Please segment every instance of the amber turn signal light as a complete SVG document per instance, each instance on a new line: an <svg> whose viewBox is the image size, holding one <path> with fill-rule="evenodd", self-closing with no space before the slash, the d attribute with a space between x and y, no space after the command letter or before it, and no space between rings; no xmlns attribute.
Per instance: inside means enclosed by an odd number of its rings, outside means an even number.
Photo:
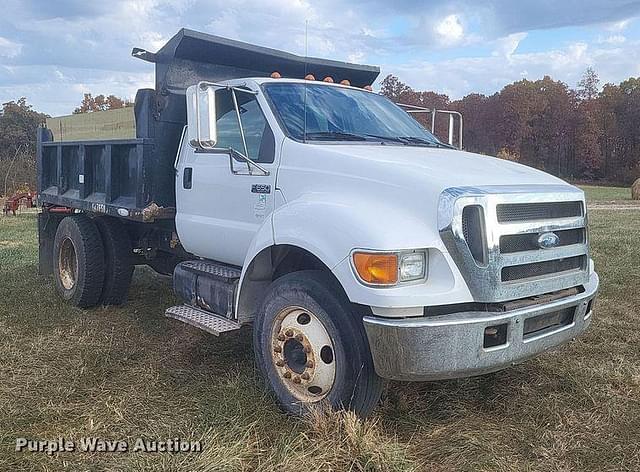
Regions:
<svg viewBox="0 0 640 472"><path fill-rule="evenodd" d="M356 252L353 255L354 266L361 279L366 283L384 285L395 285L398 281L398 258L397 254L389 253L378 253Z"/></svg>

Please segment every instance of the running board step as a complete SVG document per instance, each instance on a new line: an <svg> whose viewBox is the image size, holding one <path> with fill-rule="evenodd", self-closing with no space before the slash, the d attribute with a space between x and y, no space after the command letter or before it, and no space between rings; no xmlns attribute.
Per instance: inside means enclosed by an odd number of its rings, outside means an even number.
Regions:
<svg viewBox="0 0 640 472"><path fill-rule="evenodd" d="M232 320L220 316L188 305L179 305L168 308L165 313L166 317L175 319L198 328L205 331L218 336L223 333L240 329L241 325Z"/></svg>

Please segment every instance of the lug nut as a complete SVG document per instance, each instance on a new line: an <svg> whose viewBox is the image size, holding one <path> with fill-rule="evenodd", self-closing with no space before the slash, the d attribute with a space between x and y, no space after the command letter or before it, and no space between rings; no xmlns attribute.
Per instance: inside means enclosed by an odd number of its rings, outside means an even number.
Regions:
<svg viewBox="0 0 640 472"><path fill-rule="evenodd" d="M309 368L313 368L314 366L314 365L313 361L309 361L306 363L306 367Z"/></svg>
<svg viewBox="0 0 640 472"><path fill-rule="evenodd" d="M279 334L277 338L279 341L283 341L285 340L285 336L283 334Z"/></svg>
<svg viewBox="0 0 640 472"><path fill-rule="evenodd" d="M274 348L274 352L279 353L283 352L282 351L282 348L279 346L275 346Z"/></svg>
<svg viewBox="0 0 640 472"><path fill-rule="evenodd" d="M274 363L279 367L283 367L285 364L285 362L283 360L279 359Z"/></svg>
<svg viewBox="0 0 640 472"><path fill-rule="evenodd" d="M306 372L302 374L301 377L304 380L308 380L310 379L310 375Z"/></svg>
<svg viewBox="0 0 640 472"><path fill-rule="evenodd" d="M303 351L307 354L311 352L311 348L308 346L304 346Z"/></svg>
<svg viewBox="0 0 640 472"><path fill-rule="evenodd" d="M298 342L302 342L304 338L302 334L299 334L295 336L295 338Z"/></svg>
<svg viewBox="0 0 640 472"><path fill-rule="evenodd" d="M297 384L301 383L301 380L299 376L297 376L293 378L293 382Z"/></svg>
<svg viewBox="0 0 640 472"><path fill-rule="evenodd" d="M283 374L283 376L284 378L289 379L291 378L291 372L287 371Z"/></svg>
<svg viewBox="0 0 640 472"><path fill-rule="evenodd" d="M285 335L288 337L292 337L294 333L293 330L289 329L285 332Z"/></svg>

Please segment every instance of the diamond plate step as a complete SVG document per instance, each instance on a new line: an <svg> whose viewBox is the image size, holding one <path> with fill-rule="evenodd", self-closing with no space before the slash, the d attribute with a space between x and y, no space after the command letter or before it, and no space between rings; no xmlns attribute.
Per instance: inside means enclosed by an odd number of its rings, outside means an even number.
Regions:
<svg viewBox="0 0 640 472"><path fill-rule="evenodd" d="M175 319L198 328L215 335L218 336L222 333L240 329L241 325L231 320L193 307L188 305L179 305L168 308L165 313L166 317Z"/></svg>
<svg viewBox="0 0 640 472"><path fill-rule="evenodd" d="M218 277L230 280L239 279L241 275L241 270L236 268L208 261L200 260L193 260L180 263L180 266L194 272L199 272Z"/></svg>

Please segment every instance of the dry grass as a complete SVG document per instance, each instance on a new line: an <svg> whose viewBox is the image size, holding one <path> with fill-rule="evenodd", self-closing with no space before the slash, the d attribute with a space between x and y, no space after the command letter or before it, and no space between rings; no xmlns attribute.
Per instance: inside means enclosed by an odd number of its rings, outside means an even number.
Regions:
<svg viewBox="0 0 640 472"><path fill-rule="evenodd" d="M28 214L0 219L0 470L152 470L179 471L434 470L599 470L640 470L640 332L637 328L640 297L640 212L595 211L590 215L594 257L604 283L591 331L570 345L508 370L479 378L417 384L391 383L374 418L363 422L350 414L320 410L302 422L283 416L259 384L253 372L250 339L246 331L224 338L215 338L161 316L164 308L173 302L169 279L137 269L128 306L84 311L68 307L54 296L51 280L36 275L37 251L34 215ZM205 450L201 454L87 453L74 452L55 455L13 452L16 436L44 439L96 436L107 439L158 438L202 439Z"/></svg>

